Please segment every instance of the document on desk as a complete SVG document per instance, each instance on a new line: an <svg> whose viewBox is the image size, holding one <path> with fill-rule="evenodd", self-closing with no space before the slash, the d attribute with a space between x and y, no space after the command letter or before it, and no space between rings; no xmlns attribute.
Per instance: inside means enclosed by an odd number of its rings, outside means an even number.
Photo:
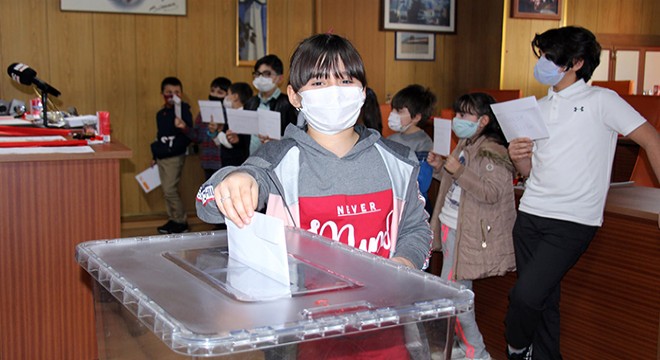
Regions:
<svg viewBox="0 0 660 360"><path fill-rule="evenodd" d="M492 104L491 107L508 142L517 138L526 137L535 140L549 137L549 134L536 99L533 95L529 97L523 98L500 103Z"/></svg>
<svg viewBox="0 0 660 360"><path fill-rule="evenodd" d="M434 123L434 139L433 152L443 156L448 156L450 153L451 137L452 129L451 131L452 121L448 119L434 118L433 125Z"/></svg>
<svg viewBox="0 0 660 360"><path fill-rule="evenodd" d="M215 122L213 123L223 124L225 123L225 119L223 111L222 103L218 101L198 100L198 103L203 124L204 123L208 123Z"/></svg>
<svg viewBox="0 0 660 360"><path fill-rule="evenodd" d="M229 252L229 258L234 260L266 276L270 279L283 286L290 292L290 285L288 257L285 238L284 223L281 219L255 212L249 225L239 228L230 220L226 220Z"/></svg>

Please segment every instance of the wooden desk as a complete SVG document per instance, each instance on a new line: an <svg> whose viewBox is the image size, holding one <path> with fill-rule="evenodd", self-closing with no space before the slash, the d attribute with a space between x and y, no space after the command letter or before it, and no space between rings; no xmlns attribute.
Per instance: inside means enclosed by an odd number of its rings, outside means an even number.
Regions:
<svg viewBox="0 0 660 360"><path fill-rule="evenodd" d="M562 352L565 359L653 359L660 358L659 338L660 334L660 189L641 187L624 187L610 189L605 211L604 223L585 254L563 280L561 305L562 317L561 330ZM504 318L508 303L508 292L515 281L515 273L507 276L474 281L476 318L490 354L499 359L503 357L505 347L504 330Z"/></svg>
<svg viewBox="0 0 660 360"><path fill-rule="evenodd" d="M52 154L0 155L0 285L0 359L97 359L97 350L91 282L85 271L76 264L74 257L75 245L86 240L120 237L120 159L132 157L132 151L120 143L114 143L93 146L95 152L87 154Z"/></svg>

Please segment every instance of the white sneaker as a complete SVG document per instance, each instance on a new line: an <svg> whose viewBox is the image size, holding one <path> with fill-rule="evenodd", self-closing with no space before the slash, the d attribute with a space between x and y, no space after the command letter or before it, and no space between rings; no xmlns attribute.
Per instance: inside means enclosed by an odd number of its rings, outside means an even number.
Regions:
<svg viewBox="0 0 660 360"><path fill-rule="evenodd" d="M464 359L466 358L466 354L465 352L461 347L456 344L452 347L451 359Z"/></svg>

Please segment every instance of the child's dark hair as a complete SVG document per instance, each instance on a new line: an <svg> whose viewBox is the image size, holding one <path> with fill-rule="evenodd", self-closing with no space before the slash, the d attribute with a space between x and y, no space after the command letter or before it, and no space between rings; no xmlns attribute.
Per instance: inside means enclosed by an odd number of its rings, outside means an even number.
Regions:
<svg viewBox="0 0 660 360"><path fill-rule="evenodd" d="M368 128L376 129L381 134L383 129L382 119L379 102L375 93L371 88L367 87L365 101L360 114L358 121L364 125Z"/></svg>
<svg viewBox="0 0 660 360"><path fill-rule="evenodd" d="M262 57L262 58L258 59L254 66L254 72L258 71L259 67L263 64L270 66L278 75L283 75L283 63L280 58L273 54L269 54Z"/></svg>
<svg viewBox="0 0 660 360"><path fill-rule="evenodd" d="M230 85L228 90L237 95L242 104L246 104L249 99L253 96L253 92L252 88L249 84L242 82L238 82Z"/></svg>
<svg viewBox="0 0 660 360"><path fill-rule="evenodd" d="M418 115L416 114L421 114L421 119L417 126L422 127L431 116L437 99L435 95L429 89L417 84L408 86L396 93L391 102L393 109L400 110L404 108L407 108L412 119Z"/></svg>
<svg viewBox="0 0 660 360"><path fill-rule="evenodd" d="M219 88L224 91L228 90L230 85L232 84L230 80L224 77L217 77L211 82L210 87L211 88Z"/></svg>
<svg viewBox="0 0 660 360"><path fill-rule="evenodd" d="M183 87L181 81L176 77L167 77L162 80L161 85L161 94L164 90L165 86L170 85L174 86L178 86L182 89L180 90L183 91Z"/></svg>
<svg viewBox="0 0 660 360"><path fill-rule="evenodd" d="M346 39L340 36L332 34L316 34L302 41L298 46L291 57L289 83L296 92L308 82L311 78L326 78L332 74L338 78L353 78L360 81L363 87L367 87L366 75L363 62L359 54L352 44ZM345 73L341 73L339 65L341 61L344 65Z"/></svg>
<svg viewBox="0 0 660 360"><path fill-rule="evenodd" d="M541 34L536 34L532 42L532 48L536 56L539 57L544 54L546 58L554 63L558 66L569 69L580 60L584 61L582 67L576 72L577 78L585 81L589 81L594 71L600 63L600 59L601 47L593 33L586 29L581 27L568 26L549 30Z"/></svg>
<svg viewBox="0 0 660 360"><path fill-rule="evenodd" d="M492 96L484 93L471 93L460 96L454 103L453 110L457 113L470 114L479 117L484 116L488 116L490 121L489 121L482 131L481 136L485 136L499 144L508 147L508 143L496 118L492 110L490 105L497 102Z"/></svg>

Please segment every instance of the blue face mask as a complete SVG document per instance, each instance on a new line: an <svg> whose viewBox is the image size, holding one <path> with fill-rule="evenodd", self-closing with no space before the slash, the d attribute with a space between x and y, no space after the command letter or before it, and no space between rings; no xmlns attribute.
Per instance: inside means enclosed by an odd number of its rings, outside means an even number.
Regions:
<svg viewBox="0 0 660 360"><path fill-rule="evenodd" d="M475 135L477 131L479 123L464 119L461 119L455 116L452 122L452 129L456 136L462 139L466 138L470 138Z"/></svg>
<svg viewBox="0 0 660 360"><path fill-rule="evenodd" d="M534 76L536 80L543 84L547 85L554 86L560 82L563 78L565 74L562 70L562 68L558 66L548 59L544 56L540 57L534 69Z"/></svg>

